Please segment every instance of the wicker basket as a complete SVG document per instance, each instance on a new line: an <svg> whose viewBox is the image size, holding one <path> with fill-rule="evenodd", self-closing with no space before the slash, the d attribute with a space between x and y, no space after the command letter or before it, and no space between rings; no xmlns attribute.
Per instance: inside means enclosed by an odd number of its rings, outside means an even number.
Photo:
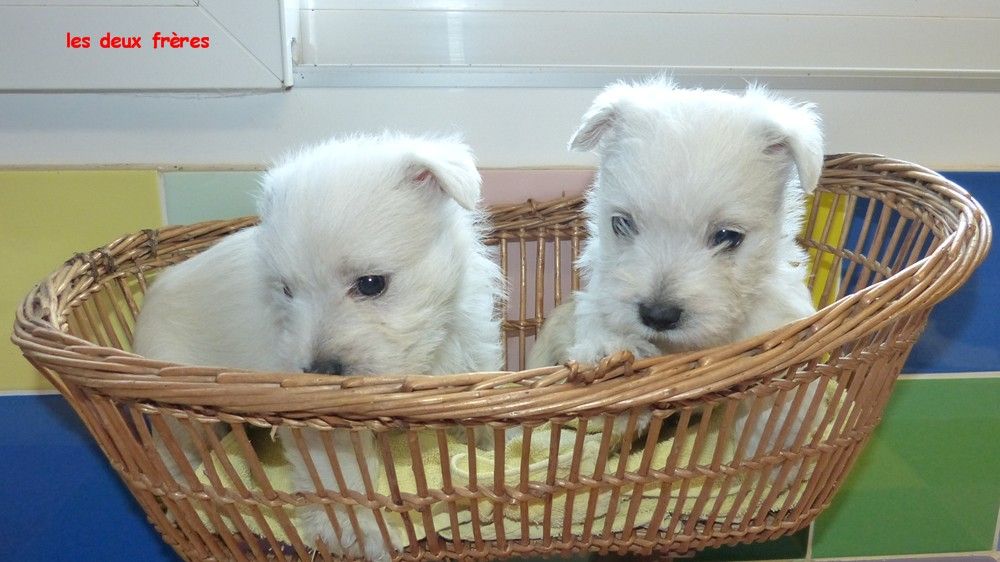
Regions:
<svg viewBox="0 0 1000 562"><path fill-rule="evenodd" d="M384 539L389 526L398 529L406 546L395 553L395 560L477 558L587 551L679 555L707 547L772 539L806 527L828 504L878 422L895 380L933 305L957 289L985 257L992 237L987 215L967 192L928 169L874 155L845 154L828 157L819 191L849 218L843 235L831 237L830 216L812 210L806 232L822 233L802 243L833 271L816 290L825 306L819 313L777 331L728 346L636 361L625 353L610 357L595 367L576 364L517 372L545 312L579 284L569 269L584 234L578 197L496 207L492 240L511 285L506 334L509 372L434 376L340 377L238 372L148 360L128 352L132 326L150 276L255 222L252 218L143 231L72 259L36 287L18 310L13 339L27 357L69 401L165 540L186 560L333 559L329 551L297 535L293 506L324 504L373 513ZM361 491L287 490L274 483L257 445L278 425L290 426L298 440L304 432L373 432L382 466ZM745 455L742 429L734 423L738 405L749 406L751 420L768 415L764 402L803 411L813 427L789 436L789 447ZM171 426L191 433L206 464L186 467L183 478L173 479L155 449L151 428L170 436ZM509 451L499 446L487 463L470 442L473 428L486 425L501 444L512 431L524 438L512 471ZM653 411L648 433L635 435L636 416ZM765 434L786 435L794 430L772 420ZM622 437L610 429L622 414L630 421ZM206 427L224 423L232 430L224 440ZM353 458L331 459L334 472ZM452 460L434 464L428 453Z"/></svg>

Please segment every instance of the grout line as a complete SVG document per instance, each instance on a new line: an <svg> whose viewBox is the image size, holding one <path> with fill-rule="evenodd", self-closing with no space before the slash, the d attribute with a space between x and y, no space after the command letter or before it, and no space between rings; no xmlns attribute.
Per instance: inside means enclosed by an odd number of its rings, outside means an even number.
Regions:
<svg viewBox="0 0 1000 562"><path fill-rule="evenodd" d="M810 561L813 559L812 553L813 547L813 543L815 528L815 519L810 524L808 528L807 543L806 547L805 560Z"/></svg>
<svg viewBox="0 0 1000 562"><path fill-rule="evenodd" d="M995 551L968 551L964 552L944 553L902 554L871 556L841 557L819 558L815 559L815 562L835 562L868 561L876 560L885 561L924 560L933 561L943 557L954 558L967 558L987 556L996 559L998 553Z"/></svg>
<svg viewBox="0 0 1000 562"><path fill-rule="evenodd" d="M71 164L46 163L26 164L12 164L0 165L0 171L94 171L153 170L164 172L203 171L229 171L258 172L267 170L270 166L266 164L249 163L245 164L177 164L148 162L148 163L102 164L89 163ZM597 170L591 166L561 165L540 165L518 166L514 165L502 166L479 166L480 171L489 172L493 171L502 172L589 172L593 173Z"/></svg>
<svg viewBox="0 0 1000 562"><path fill-rule="evenodd" d="M154 170L162 172L189 171L262 171L268 168L263 165L254 164L238 165L214 164L199 164L185 165L157 163L136 163L132 164L32 164L0 165L0 171L26 171L30 172L65 171L105 171Z"/></svg>
<svg viewBox="0 0 1000 562"><path fill-rule="evenodd" d="M997 523L994 534L993 541L993 548L1000 551L1000 509L998 509L998 514ZM1000 556L1000 553L997 554ZM1000 559L1000 557L997 558Z"/></svg>
<svg viewBox="0 0 1000 562"><path fill-rule="evenodd" d="M51 395L59 395L58 391L54 389L40 389L38 390L0 390L0 398L7 397L28 396Z"/></svg>
<svg viewBox="0 0 1000 562"><path fill-rule="evenodd" d="M162 170L156 170L158 191L160 211L161 225L165 226L170 224L167 209L166 197L165 180Z"/></svg>
<svg viewBox="0 0 1000 562"><path fill-rule="evenodd" d="M1000 372L996 371L985 371L983 372L965 372L943 373L909 374L903 374L898 377L901 380L942 380L965 379L989 379L1000 378Z"/></svg>

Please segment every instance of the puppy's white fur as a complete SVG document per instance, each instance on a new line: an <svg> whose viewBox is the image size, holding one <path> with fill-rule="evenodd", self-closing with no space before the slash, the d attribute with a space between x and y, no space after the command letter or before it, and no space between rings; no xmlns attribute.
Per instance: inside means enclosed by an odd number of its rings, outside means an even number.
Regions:
<svg viewBox="0 0 1000 562"><path fill-rule="evenodd" d="M318 371L317 365L338 365L342 374L435 374L495 370L501 367L500 324L494 312L500 289L500 272L481 241L483 215L477 208L481 180L468 147L456 141L415 138L388 134L329 141L291 156L264 175L260 205L261 225L234 234L210 249L165 271L151 288L136 327L135 350L148 357L191 364L228 366L259 370ZM357 538L345 510L335 510L342 533L338 539L322 505L301 508L299 529L306 541L322 541L334 551L382 561L390 555L372 515L356 509L363 536ZM340 492L319 431L302 432L321 482L315 483L289 428L278 433L293 470L294 489L313 492L319 487ZM380 465L369 434L362 433L363 459L356 460L348 432L336 429L330 437L345 478L345 492L364 492L361 463L373 474ZM386 290L376 297L360 294L357 280L367 276L385 276ZM170 428L181 440L189 462L200 462L191 438L176 422ZM161 454L175 476L183 473L162 445ZM400 537L389 537L397 547Z"/></svg>
<svg viewBox="0 0 1000 562"><path fill-rule="evenodd" d="M579 260L587 287L548 319L527 363L531 366L554 364L570 359L589 363L617 350L629 350L639 358L724 344L768 331L815 312L805 281L807 257L795 240L804 216L803 194L813 191L821 172L823 148L818 116L810 105L795 105L752 85L740 96L719 91L680 89L661 78L643 84L614 84L598 96L569 144L574 150L596 150L601 158L597 178L588 194L585 211L590 234ZM670 303L682 311L675 327L658 331L643 323L638 308L641 303ZM742 231L746 236L736 248L713 243L714 234L723 229ZM616 235L612 222L613 215L630 216L634 232ZM756 452L764 428L762 423L751 429L747 452Z"/></svg>

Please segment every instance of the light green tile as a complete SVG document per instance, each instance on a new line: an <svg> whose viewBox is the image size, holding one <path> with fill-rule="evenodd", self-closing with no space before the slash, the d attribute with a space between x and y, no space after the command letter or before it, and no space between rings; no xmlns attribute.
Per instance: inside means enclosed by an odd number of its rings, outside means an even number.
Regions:
<svg viewBox="0 0 1000 562"><path fill-rule="evenodd" d="M233 218L256 214L255 198L259 187L260 172L244 171L222 171L218 172L170 172L164 174L164 191L167 220L169 224L188 224L208 220Z"/></svg>
<svg viewBox="0 0 1000 562"><path fill-rule="evenodd" d="M1000 378L956 379L939 380L907 380L898 382L882 423L830 508L819 517L815 528L813 555L819 557L861 556L978 551L991 550L1000 500Z"/></svg>
<svg viewBox="0 0 1000 562"><path fill-rule="evenodd" d="M157 173L153 171L0 171L0 264L0 310L6 320L0 333L0 390L24 390L49 388L48 383L32 369L9 339L14 310L33 285L77 252L86 251L105 244L122 235L143 229L162 226Z"/></svg>

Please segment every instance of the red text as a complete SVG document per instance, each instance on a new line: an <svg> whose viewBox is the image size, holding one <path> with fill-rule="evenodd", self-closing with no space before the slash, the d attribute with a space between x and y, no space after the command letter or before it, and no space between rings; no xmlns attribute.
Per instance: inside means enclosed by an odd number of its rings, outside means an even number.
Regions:
<svg viewBox="0 0 1000 562"><path fill-rule="evenodd" d="M157 32L152 36L153 49L164 48L168 48L176 49L188 46L192 48L209 48L210 44L210 37L206 36L195 37L183 36L173 32L168 36Z"/></svg>
<svg viewBox="0 0 1000 562"><path fill-rule="evenodd" d="M78 36L68 31L65 36L65 46L69 49L90 49L94 42L102 49L142 49L144 36L139 35L114 35L110 32L106 33L95 42L90 36ZM206 49L210 48L210 36L187 36L172 32L168 35L158 31L150 37L154 49L181 49L185 48Z"/></svg>
<svg viewBox="0 0 1000 562"><path fill-rule="evenodd" d="M115 49L124 48L128 49L141 48L141 36L130 36L126 37L122 36L113 36L110 32L102 36L99 42L100 47L106 49L110 48Z"/></svg>
<svg viewBox="0 0 1000 562"><path fill-rule="evenodd" d="M68 32L66 34L66 47L69 48L80 49L78 48L89 49L90 47L90 42L91 38L87 36L74 36Z"/></svg>

